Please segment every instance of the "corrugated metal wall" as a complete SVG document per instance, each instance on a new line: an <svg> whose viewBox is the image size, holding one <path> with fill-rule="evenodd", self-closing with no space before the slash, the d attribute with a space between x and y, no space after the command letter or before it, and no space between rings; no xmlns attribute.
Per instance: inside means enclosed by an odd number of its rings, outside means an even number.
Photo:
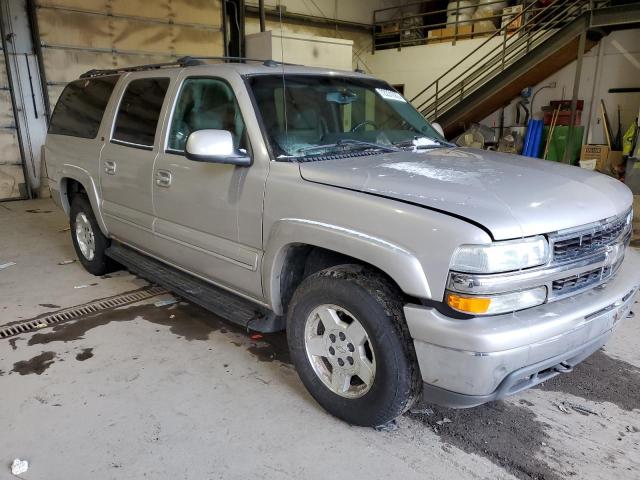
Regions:
<svg viewBox="0 0 640 480"><path fill-rule="evenodd" d="M65 84L91 68L111 68L122 66L169 61L183 55L200 56L219 56L223 54L223 44L221 8L219 0L164 0L154 1L132 0L37 0L37 14L45 71L52 108Z"/></svg>

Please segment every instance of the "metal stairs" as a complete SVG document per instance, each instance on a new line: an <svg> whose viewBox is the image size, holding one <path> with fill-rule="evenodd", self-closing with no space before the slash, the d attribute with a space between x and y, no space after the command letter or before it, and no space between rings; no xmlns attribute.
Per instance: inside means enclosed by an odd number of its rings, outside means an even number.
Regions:
<svg viewBox="0 0 640 480"><path fill-rule="evenodd" d="M469 123L479 121L517 97L524 87L535 85L579 57L580 45L587 52L605 35L614 30L640 26L640 2L608 0L603 1L573 0L556 0L544 7L538 7L536 2L527 1L522 12L488 38L467 56L448 70L410 100L428 120L440 122L448 138L460 134Z"/></svg>

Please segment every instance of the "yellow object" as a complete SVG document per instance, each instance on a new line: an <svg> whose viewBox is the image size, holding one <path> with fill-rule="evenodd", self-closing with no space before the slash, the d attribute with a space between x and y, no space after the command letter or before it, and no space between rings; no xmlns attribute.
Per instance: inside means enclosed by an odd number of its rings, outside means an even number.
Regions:
<svg viewBox="0 0 640 480"><path fill-rule="evenodd" d="M486 313L488 310L491 303L491 298L471 297L464 297L450 293L447 296L447 301L448 305L457 310L470 313Z"/></svg>

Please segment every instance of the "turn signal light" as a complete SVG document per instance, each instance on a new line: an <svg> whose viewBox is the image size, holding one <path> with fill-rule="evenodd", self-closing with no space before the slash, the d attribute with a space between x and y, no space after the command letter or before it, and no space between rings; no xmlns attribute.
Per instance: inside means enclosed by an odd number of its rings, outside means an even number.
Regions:
<svg viewBox="0 0 640 480"><path fill-rule="evenodd" d="M463 312L480 314L488 312L491 302L491 298L473 297L464 297L450 293L447 296L447 302L449 306L459 311Z"/></svg>

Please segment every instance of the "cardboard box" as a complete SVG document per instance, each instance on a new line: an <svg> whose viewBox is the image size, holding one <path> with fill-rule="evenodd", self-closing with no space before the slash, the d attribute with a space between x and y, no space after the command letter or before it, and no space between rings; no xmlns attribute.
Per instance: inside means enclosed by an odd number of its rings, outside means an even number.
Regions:
<svg viewBox="0 0 640 480"><path fill-rule="evenodd" d="M621 151L611 151L607 145L583 145L581 152L580 161L582 167L584 161L586 166L594 163L589 161L595 160L595 170L610 175L617 177L622 168L623 160Z"/></svg>
<svg viewBox="0 0 640 480"><path fill-rule="evenodd" d="M382 25L381 26L381 34L399 34L400 25L397 21L395 22L386 23Z"/></svg>
<svg viewBox="0 0 640 480"><path fill-rule="evenodd" d="M440 43L444 41L441 39L442 35L442 30L444 29L436 29L428 31L428 43Z"/></svg>
<svg viewBox="0 0 640 480"><path fill-rule="evenodd" d="M495 26L489 21L480 21L473 25L474 38L479 37L492 35L496 30Z"/></svg>
<svg viewBox="0 0 640 480"><path fill-rule="evenodd" d="M522 16L521 14L524 6L520 5L515 6L503 8L502 15L502 20L501 27L504 28L508 25L507 30L516 30L522 26ZM512 22L511 22L517 15L521 15Z"/></svg>

